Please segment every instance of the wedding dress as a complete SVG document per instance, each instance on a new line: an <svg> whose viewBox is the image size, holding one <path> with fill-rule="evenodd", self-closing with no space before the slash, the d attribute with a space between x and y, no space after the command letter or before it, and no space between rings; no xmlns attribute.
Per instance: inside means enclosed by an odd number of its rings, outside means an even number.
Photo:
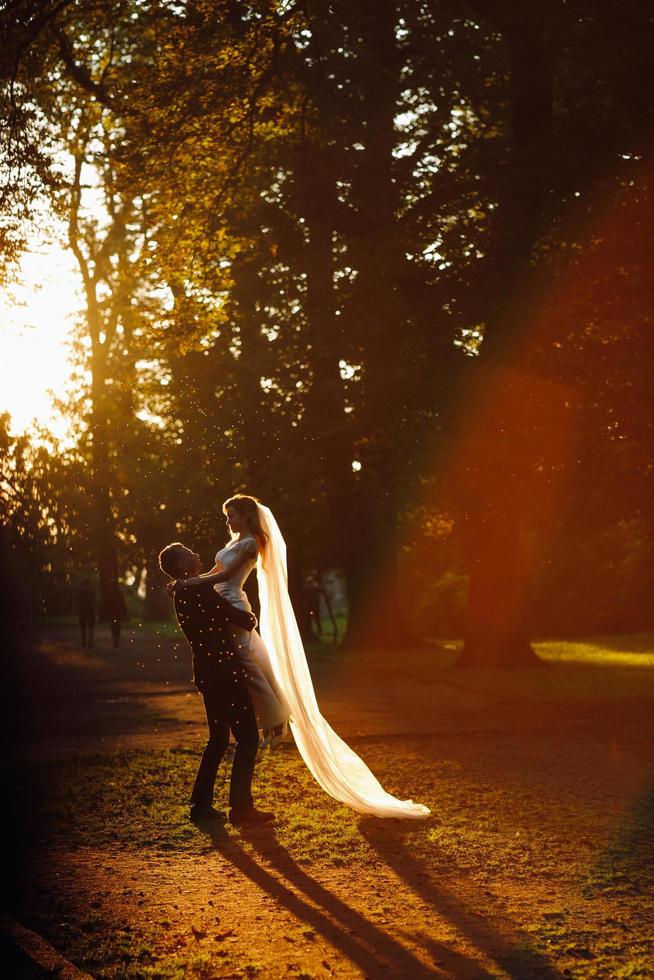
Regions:
<svg viewBox="0 0 654 980"><path fill-rule="evenodd" d="M277 685L267 649L256 629L249 632L230 623L230 631L237 655L245 670L246 683L251 696L259 727L265 730L273 728L288 720L290 711ZM242 586L257 563L257 543L253 537L231 541L226 547L218 551L215 557L215 564L223 566L228 572L232 564L236 568L226 581L214 584L214 589L225 599L238 608L251 612L251 605ZM247 560L241 564L244 554Z"/></svg>
<svg viewBox="0 0 654 980"><path fill-rule="evenodd" d="M272 653L269 659L276 683L290 709L290 725L299 751L307 767L321 787L331 796L360 812L385 817L421 819L428 816L430 811L426 806L409 800L400 800L387 793L365 763L333 730L322 716L317 703L304 649L288 592L285 541L270 509L258 503L261 526L269 537L265 552L257 557L257 568L261 606L260 629L263 646Z"/></svg>

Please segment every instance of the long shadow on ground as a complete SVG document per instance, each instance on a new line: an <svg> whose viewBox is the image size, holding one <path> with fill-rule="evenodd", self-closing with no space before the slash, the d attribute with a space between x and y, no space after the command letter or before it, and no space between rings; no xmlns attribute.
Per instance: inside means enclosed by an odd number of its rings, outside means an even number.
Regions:
<svg viewBox="0 0 654 980"><path fill-rule="evenodd" d="M638 800L622 824L614 831L603 850L598 854L588 872L583 889L588 896L598 889L605 894L632 895L650 903L654 902L654 784Z"/></svg>
<svg viewBox="0 0 654 980"><path fill-rule="evenodd" d="M472 913L454 893L426 879L424 866L411 853L406 841L420 828L409 824L363 817L360 821L360 831L388 866L441 917L446 918L479 949L500 966L512 977L522 980L526 977L542 978L542 980L558 980L561 976L544 955L533 949L527 936L516 930L510 937L501 934L485 920ZM422 939L431 949L433 943L427 936ZM440 959L440 950L432 950L433 954ZM480 972L478 976L488 975Z"/></svg>
<svg viewBox="0 0 654 980"><path fill-rule="evenodd" d="M299 920L312 928L369 976L379 975L380 971L390 969L393 978L434 978L435 969L424 964L410 951L328 890L300 868L285 848L279 844L273 828L269 826L243 832L243 836L263 861L277 872L283 881L246 853L236 840L228 835L222 826L216 824L202 828L214 846L257 886L282 905ZM452 971L457 977L483 980L492 976L477 963L434 942L432 951L437 962ZM298 896L292 888L303 894Z"/></svg>

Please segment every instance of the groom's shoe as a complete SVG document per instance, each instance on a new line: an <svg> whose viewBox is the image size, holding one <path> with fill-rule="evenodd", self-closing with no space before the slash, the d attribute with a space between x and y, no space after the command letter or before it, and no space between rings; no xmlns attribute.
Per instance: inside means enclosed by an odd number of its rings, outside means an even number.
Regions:
<svg viewBox="0 0 654 980"><path fill-rule="evenodd" d="M232 808L229 814L229 818L231 823L236 826L260 824L268 823L274 820L274 814L270 812L258 810L253 806L243 809Z"/></svg>
<svg viewBox="0 0 654 980"><path fill-rule="evenodd" d="M224 821L225 815L210 806L200 806L196 804L192 804L189 813L189 819L193 822Z"/></svg>

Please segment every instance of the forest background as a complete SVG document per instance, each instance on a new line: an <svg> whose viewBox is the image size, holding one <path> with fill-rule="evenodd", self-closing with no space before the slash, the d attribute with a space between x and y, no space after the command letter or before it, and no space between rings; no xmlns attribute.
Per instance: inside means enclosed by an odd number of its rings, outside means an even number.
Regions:
<svg viewBox="0 0 654 980"><path fill-rule="evenodd" d="M45 430L16 435L5 415L0 436L3 499L0 530L7 615L34 616L68 611L81 576L93 571L102 603L120 581L141 585L146 619L170 614L155 556L163 543L182 538L209 559L224 540L222 500L238 489L257 494L277 514L289 546L291 592L306 631L305 586L310 576L338 569L348 591L348 642L395 646L399 637L464 636L462 664L510 665L531 663L534 635L630 632L653 626L654 533L652 507L654 311L652 157L654 16L648 3L518 0L303 2L11 0L3 8L0 254L3 284L15 281L21 256L38 225L57 218L79 271L83 301L76 327L76 370L59 402L71 422L71 438L61 443Z"/></svg>

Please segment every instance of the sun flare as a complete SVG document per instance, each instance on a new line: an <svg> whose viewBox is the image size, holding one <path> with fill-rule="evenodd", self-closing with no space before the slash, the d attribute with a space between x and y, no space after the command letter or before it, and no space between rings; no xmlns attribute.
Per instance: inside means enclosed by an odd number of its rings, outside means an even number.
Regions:
<svg viewBox="0 0 654 980"><path fill-rule="evenodd" d="M65 438L68 425L54 405L54 398L61 395L72 370L69 347L74 314L79 307L78 284L72 257L56 244L40 245L25 255L21 267L20 282L2 293L2 322L0 332L3 354L0 378L0 411L10 412L13 432L23 432L35 422L46 427L60 440Z"/></svg>

